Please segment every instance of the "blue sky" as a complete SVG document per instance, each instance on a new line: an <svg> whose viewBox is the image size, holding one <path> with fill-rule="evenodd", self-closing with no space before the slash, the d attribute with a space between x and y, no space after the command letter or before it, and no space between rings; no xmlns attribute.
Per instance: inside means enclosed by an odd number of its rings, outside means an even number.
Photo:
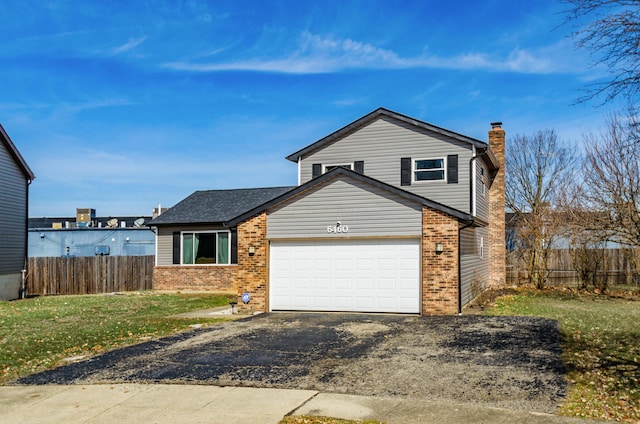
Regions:
<svg viewBox="0 0 640 424"><path fill-rule="evenodd" d="M604 70L592 67L587 52L576 51L567 35L571 28L562 25L564 5L554 0L419 1L234 1L64 1L8 0L0 7L0 121L36 175L30 190L30 216L73 216L77 207L94 207L99 215L149 215L155 205L171 206L196 190L291 185L297 182L296 165L283 158L381 106L484 141L491 121L502 121L508 136L553 127L564 140L578 141L585 132L598 131L614 105L574 104L582 87L605 76Z"/></svg>

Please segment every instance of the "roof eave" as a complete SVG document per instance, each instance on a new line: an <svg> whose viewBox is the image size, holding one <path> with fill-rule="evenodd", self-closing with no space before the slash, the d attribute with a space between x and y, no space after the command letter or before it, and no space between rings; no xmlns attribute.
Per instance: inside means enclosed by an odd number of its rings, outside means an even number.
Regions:
<svg viewBox="0 0 640 424"><path fill-rule="evenodd" d="M5 143L8 147L10 154L15 158L13 159L17 162L26 178L30 181L35 180L35 175L29 167L24 159L21 155L16 147L0 123L0 135L3 139Z"/></svg>
<svg viewBox="0 0 640 424"><path fill-rule="evenodd" d="M377 109L321 139L287 156L286 159L294 162L298 162L299 158L307 156L308 154L321 148L365 125L383 115L399 120L408 124L450 137L454 138L460 141L473 145L478 148L486 148L488 143L445 129L381 107Z"/></svg>

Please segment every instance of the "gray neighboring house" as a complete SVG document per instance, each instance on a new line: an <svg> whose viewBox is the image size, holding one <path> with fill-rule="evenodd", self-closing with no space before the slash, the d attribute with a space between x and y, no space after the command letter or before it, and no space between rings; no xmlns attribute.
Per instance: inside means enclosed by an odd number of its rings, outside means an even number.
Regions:
<svg viewBox="0 0 640 424"><path fill-rule="evenodd" d="M298 185L294 187L201 191L193 194L150 223L157 228L154 285L156 289L181 290L230 290L237 293L239 306L250 311L325 311L386 312L420 314L456 314L487 286L504 284L505 266L504 231L504 131L499 123L493 123L485 142L385 109L380 108L285 158L298 165Z"/></svg>
<svg viewBox="0 0 640 424"><path fill-rule="evenodd" d="M28 207L29 195L29 186L35 177L33 173L2 126L0 124L0 300L10 300L20 297L22 278L22 272L25 268L27 255Z"/></svg>

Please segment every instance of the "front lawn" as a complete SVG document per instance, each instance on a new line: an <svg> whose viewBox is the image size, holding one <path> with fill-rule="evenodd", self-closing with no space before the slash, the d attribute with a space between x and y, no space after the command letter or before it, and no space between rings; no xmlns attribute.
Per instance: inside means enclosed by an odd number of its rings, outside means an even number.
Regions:
<svg viewBox="0 0 640 424"><path fill-rule="evenodd" d="M638 423L640 418L640 301L631 299L615 298L599 295L573 293L564 291L537 291L529 290L499 298L487 313L493 315L522 315L543 317L558 320L563 336L563 361L567 369L567 378L570 384L568 396L561 409L563 415Z"/></svg>
<svg viewBox="0 0 640 424"><path fill-rule="evenodd" d="M0 384L25 375L40 371L65 363L65 358L83 357L188 329L190 325L212 323L230 318L205 318L183 319L169 318L170 315L229 304L229 296L209 295L158 294L147 292L118 295L102 295L43 297L8 302L0 300Z"/></svg>

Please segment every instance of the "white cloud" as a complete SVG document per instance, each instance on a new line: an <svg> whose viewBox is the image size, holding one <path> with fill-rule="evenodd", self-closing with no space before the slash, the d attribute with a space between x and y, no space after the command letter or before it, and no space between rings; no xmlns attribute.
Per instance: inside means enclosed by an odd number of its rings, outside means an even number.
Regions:
<svg viewBox="0 0 640 424"><path fill-rule="evenodd" d="M144 42L147 38L147 36L143 36L136 38L131 38L124 44L120 46L114 48L110 50L111 55L116 55L132 50Z"/></svg>
<svg viewBox="0 0 640 424"><path fill-rule="evenodd" d="M180 71L203 72L238 71L265 72L293 74L312 74L335 73L355 69L417 69L421 68L463 70L474 70L494 72L508 72L534 74L569 73L578 74L586 72L586 67L576 65L574 52L570 44L564 41L551 45L527 49L516 47L503 53L463 52L447 56L425 54L412 57L403 57L391 50L380 48L370 44L350 39L337 39L304 32L301 36L296 47L289 55L278 57L255 57L242 60L197 61L193 56L188 59L165 63L162 67Z"/></svg>

